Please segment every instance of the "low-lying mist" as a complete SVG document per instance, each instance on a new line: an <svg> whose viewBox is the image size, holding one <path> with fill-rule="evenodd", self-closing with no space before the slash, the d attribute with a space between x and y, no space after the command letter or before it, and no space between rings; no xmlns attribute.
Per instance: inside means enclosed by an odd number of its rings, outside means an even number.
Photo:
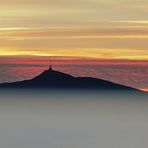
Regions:
<svg viewBox="0 0 148 148"><path fill-rule="evenodd" d="M135 94L128 92L111 91L101 92L96 91L60 90L24 90L0 90L0 116L1 120L0 125L0 147L5 148L45 148L49 147L54 148L100 148L147 148L148 126L148 98L146 94Z"/></svg>

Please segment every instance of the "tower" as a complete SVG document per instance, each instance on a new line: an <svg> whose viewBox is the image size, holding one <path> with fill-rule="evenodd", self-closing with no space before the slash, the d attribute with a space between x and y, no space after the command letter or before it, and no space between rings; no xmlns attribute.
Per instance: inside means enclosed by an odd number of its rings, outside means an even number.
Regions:
<svg viewBox="0 0 148 148"><path fill-rule="evenodd" d="M49 65L50 65L48 70L51 71L53 70L52 67L51 61L50 60Z"/></svg>
<svg viewBox="0 0 148 148"><path fill-rule="evenodd" d="M53 70L52 67L51 63L49 69L49 70Z"/></svg>

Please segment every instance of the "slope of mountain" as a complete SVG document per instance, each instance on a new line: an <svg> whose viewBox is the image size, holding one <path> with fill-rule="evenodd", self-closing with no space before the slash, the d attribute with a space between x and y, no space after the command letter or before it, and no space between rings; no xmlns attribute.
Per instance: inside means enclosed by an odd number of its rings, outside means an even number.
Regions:
<svg viewBox="0 0 148 148"><path fill-rule="evenodd" d="M71 75L57 71L53 70L51 66L50 68L39 75L29 80L20 81L18 82L8 83L4 83L0 84L0 88L43 88L68 89L89 89L108 90L125 90L134 91L138 91L137 89L126 86L125 86L108 81L100 79L89 77L75 77Z"/></svg>

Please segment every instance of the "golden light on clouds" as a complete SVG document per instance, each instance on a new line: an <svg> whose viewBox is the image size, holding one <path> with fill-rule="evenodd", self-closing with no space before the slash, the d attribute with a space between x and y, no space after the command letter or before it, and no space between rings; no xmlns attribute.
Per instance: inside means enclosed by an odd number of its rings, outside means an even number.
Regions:
<svg viewBox="0 0 148 148"><path fill-rule="evenodd" d="M35 28L29 27L18 27L14 28L0 28L0 55L3 56L9 55L10 56L14 55L19 56L19 55L24 56L28 55L31 56L68 56L93 58L104 59L129 59L148 60L147 45L148 35L148 31L138 30L129 30L124 31L123 29L113 30L115 29L109 30L92 29L72 28L53 28L33 27Z"/></svg>
<svg viewBox="0 0 148 148"><path fill-rule="evenodd" d="M1 50L0 53L1 56L24 56L28 55L29 56L51 56L68 57L77 57L86 58L103 59L110 59L115 60L113 59L136 60L148 60L148 54L146 54L145 50L141 50L125 49L89 49L79 49L75 48L77 49L53 49L31 50L26 50L20 49L22 50L16 49L9 49Z"/></svg>
<svg viewBox="0 0 148 148"><path fill-rule="evenodd" d="M70 56L87 57L105 59L140 59L147 60L148 58L147 52L148 48L148 22L147 11L148 1L144 1L140 2L132 0L113 0L115 1L107 0L58 0L12 0L2 0L0 7L0 55L18 55L45 56Z"/></svg>

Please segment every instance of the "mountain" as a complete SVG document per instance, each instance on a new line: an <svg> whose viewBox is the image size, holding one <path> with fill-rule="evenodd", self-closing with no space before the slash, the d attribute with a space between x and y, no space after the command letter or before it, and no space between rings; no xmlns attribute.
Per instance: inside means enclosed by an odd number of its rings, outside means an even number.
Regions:
<svg viewBox="0 0 148 148"><path fill-rule="evenodd" d="M4 83L0 84L0 88L44 88L63 89L89 89L108 90L121 90L134 91L138 91L137 89L126 86L125 86L108 81L100 79L89 77L75 77L71 75L57 71L53 70L51 66L50 67L50 68L39 75L29 80L20 81L18 82L8 83Z"/></svg>

